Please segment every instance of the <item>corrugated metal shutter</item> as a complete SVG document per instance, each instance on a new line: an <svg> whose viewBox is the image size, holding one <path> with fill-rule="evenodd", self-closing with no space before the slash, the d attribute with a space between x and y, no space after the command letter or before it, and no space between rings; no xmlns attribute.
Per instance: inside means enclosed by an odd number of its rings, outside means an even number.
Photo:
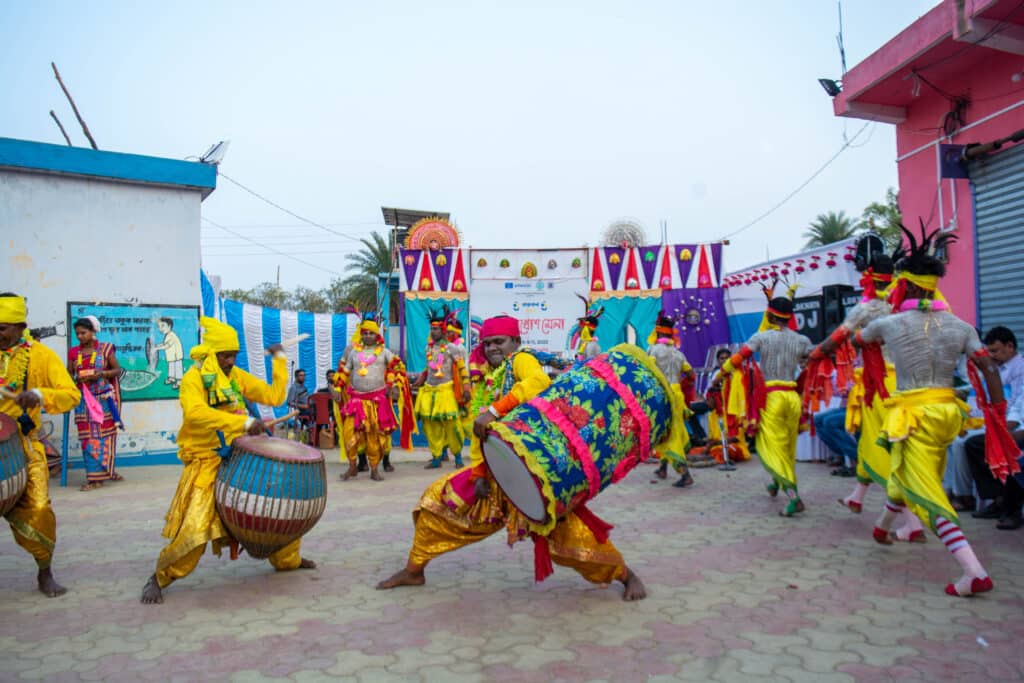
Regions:
<svg viewBox="0 0 1024 683"><path fill-rule="evenodd" d="M1024 304L1021 294L1024 283L1024 143L989 157L971 162L969 172L974 189L978 263L979 299L979 327L984 331L996 325L1005 325L1024 341Z"/></svg>

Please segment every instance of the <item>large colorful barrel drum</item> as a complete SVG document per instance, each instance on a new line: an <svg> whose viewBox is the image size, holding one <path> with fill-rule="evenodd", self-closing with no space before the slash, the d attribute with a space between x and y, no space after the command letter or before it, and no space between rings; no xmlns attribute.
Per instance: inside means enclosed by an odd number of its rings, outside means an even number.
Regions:
<svg viewBox="0 0 1024 683"><path fill-rule="evenodd" d="M27 484L27 458L18 423L12 418L5 414L0 414L0 516L4 515L14 507L24 492Z"/></svg>
<svg viewBox="0 0 1024 683"><path fill-rule="evenodd" d="M638 347L624 343L555 379L546 391L514 409L500 421L491 424L492 430L483 444L484 457L500 488L540 534L552 529L558 518L626 475L637 464L652 455L654 447L667 437L671 428L684 429L681 417L683 408L652 359Z"/></svg>
<svg viewBox="0 0 1024 683"><path fill-rule="evenodd" d="M266 436L242 436L232 442L232 455L220 464L215 489L215 503L220 518L230 533L253 558L265 558L307 533L322 516L326 505L326 479L324 457L319 451L297 442Z"/></svg>

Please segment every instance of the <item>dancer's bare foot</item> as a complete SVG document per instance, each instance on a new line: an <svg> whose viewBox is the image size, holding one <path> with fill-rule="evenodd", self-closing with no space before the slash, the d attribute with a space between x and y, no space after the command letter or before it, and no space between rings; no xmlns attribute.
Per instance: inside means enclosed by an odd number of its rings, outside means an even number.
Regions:
<svg viewBox="0 0 1024 683"><path fill-rule="evenodd" d="M385 590L401 586L420 586L425 584L425 577L423 571L413 572L405 568L383 581L377 584L376 588L379 590Z"/></svg>
<svg viewBox="0 0 1024 683"><path fill-rule="evenodd" d="M300 564L298 569L316 569L317 565L315 561L305 558L301 558Z"/></svg>
<svg viewBox="0 0 1024 683"><path fill-rule="evenodd" d="M39 591L48 597L56 597L66 593L67 589L57 583L53 577L51 569L40 569L37 575L38 587Z"/></svg>
<svg viewBox="0 0 1024 683"><path fill-rule="evenodd" d="M383 478L378 471L377 467L372 467L370 475L371 480L376 481L383 481Z"/></svg>
<svg viewBox="0 0 1024 683"><path fill-rule="evenodd" d="M341 474L341 480L344 481L358 477L358 470L356 464L350 464L349 469L345 472Z"/></svg>
<svg viewBox="0 0 1024 683"><path fill-rule="evenodd" d="M640 579L632 570L627 567L626 569L627 573L625 579L623 580L624 588L622 599L625 601L636 601L646 598L646 590L644 585Z"/></svg>
<svg viewBox="0 0 1024 683"><path fill-rule="evenodd" d="M155 573L148 580L143 589L141 599L141 603L146 604L162 604L163 600L162 591L157 581Z"/></svg>

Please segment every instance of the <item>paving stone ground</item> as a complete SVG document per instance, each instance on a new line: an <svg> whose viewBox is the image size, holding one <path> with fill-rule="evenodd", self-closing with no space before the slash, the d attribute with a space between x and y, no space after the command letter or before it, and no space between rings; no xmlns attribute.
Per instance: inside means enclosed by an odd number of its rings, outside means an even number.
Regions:
<svg viewBox="0 0 1024 683"><path fill-rule="evenodd" d="M70 488L51 487L60 534L54 572L71 591L62 598L48 599L34 591L34 563L8 536L0 541L0 680L314 681L658 681L681 680L746 681L999 681L1022 680L1024 653L1024 532L997 531L993 522L963 518L963 528L996 581L996 592L970 599L947 598L941 588L959 574L954 561L933 537L926 545L877 546L869 534L883 493L873 486L863 516L849 514L835 502L850 489L852 480L832 477L824 464L797 465L808 513L789 521L775 515L781 504L763 493L763 470L753 461L728 474L709 469L695 471L697 485L683 491L650 480L653 468L646 464L596 498L591 508L616 526L612 538L648 586L647 601L622 603L620 587L596 588L561 566L545 583L534 585L531 544L508 548L500 535L431 563L426 587L377 592L373 585L403 565L412 535L411 507L438 472L422 470L425 453L396 454L397 471L379 484L364 476L342 484L336 454L328 455L329 499L326 515L304 541L303 553L321 563L317 571L274 573L266 562L205 556L193 575L167 589L163 606L142 606L138 596L160 549L163 517L176 485L179 467L125 468L126 481L86 494L77 490L82 471L72 471Z"/></svg>

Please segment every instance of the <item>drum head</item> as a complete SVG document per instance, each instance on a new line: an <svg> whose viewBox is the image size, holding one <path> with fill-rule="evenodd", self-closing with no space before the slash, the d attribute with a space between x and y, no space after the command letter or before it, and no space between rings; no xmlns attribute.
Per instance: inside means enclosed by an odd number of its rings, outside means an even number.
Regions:
<svg viewBox="0 0 1024 683"><path fill-rule="evenodd" d="M489 468L499 486L516 508L532 521L543 524L548 518L545 503L540 490L532 474L510 445L492 432L482 443L483 454Z"/></svg>
<svg viewBox="0 0 1024 683"><path fill-rule="evenodd" d="M316 462L324 460L321 452L306 445L290 440L262 435L260 436L244 436L236 438L232 443L233 448L260 455L269 459L285 462Z"/></svg>
<svg viewBox="0 0 1024 683"><path fill-rule="evenodd" d="M8 440L19 431L19 426L16 420L7 414L0 413L0 442Z"/></svg>

